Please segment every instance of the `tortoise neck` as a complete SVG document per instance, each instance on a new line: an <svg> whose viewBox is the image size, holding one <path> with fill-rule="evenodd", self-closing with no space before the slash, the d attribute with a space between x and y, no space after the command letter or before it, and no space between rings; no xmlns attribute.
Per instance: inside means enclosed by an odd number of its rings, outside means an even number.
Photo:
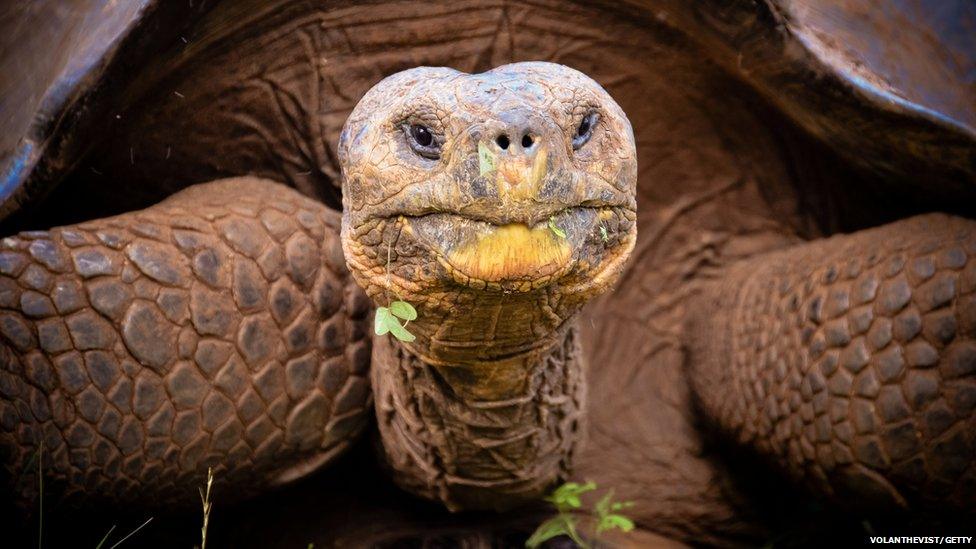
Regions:
<svg viewBox="0 0 976 549"><path fill-rule="evenodd" d="M416 341L404 345L408 351L426 363L439 368L458 391L477 398L504 398L504 394L519 390L519 384L527 378L530 370L540 359L562 344L570 325L588 296L561 296L553 286L526 292L505 293L497 291L482 291L465 288L460 290L452 287L448 298L436 302L422 301L419 307L420 317L410 324L410 329L417 337ZM461 377L450 375L461 372Z"/></svg>
<svg viewBox="0 0 976 549"><path fill-rule="evenodd" d="M400 486L431 499L440 500L452 509L504 509L541 496L550 485L566 475L582 432L584 388L582 355L575 320L556 331L553 344L498 360L458 364L430 363L403 344L381 337L374 348L372 378L379 426L386 457Z"/></svg>

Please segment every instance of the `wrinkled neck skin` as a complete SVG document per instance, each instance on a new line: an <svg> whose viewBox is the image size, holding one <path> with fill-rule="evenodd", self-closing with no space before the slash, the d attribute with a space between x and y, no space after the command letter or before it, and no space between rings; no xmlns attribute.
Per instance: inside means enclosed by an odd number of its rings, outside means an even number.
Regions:
<svg viewBox="0 0 976 549"><path fill-rule="evenodd" d="M583 365L574 312L563 322L553 311L567 303L558 303L555 292L506 293L470 290L455 293L447 303L424 307L424 316L407 327L418 337L414 343L402 343L389 336L377 338L373 353L372 379L381 436L386 458L397 482L410 491L444 503L449 509L505 509L539 497L567 474L581 436L584 400Z"/></svg>

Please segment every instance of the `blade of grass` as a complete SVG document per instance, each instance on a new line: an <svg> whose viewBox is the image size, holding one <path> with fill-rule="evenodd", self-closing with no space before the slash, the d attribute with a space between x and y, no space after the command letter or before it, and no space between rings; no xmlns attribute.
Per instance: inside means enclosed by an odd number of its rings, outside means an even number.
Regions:
<svg viewBox="0 0 976 549"><path fill-rule="evenodd" d="M151 516L148 520L138 527L108 549L114 549L132 536L144 527L154 519Z"/></svg>
<svg viewBox="0 0 976 549"><path fill-rule="evenodd" d="M207 535L209 520L209 515L213 504L210 498L212 485L214 479L212 467L208 467L208 477L205 494L202 488L199 489L203 508L203 524L201 530L201 544L200 549L206 549Z"/></svg>
<svg viewBox="0 0 976 549"><path fill-rule="evenodd" d="M113 525L101 540L98 544L95 549L101 549L104 544L107 540L116 527L116 525Z"/></svg>

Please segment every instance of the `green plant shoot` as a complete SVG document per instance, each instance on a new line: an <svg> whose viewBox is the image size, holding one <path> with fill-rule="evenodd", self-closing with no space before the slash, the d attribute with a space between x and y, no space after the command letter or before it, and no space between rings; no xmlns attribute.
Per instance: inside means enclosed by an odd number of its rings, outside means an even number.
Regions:
<svg viewBox="0 0 976 549"><path fill-rule="evenodd" d="M594 508L596 510L598 521L596 532L599 533L616 528L626 532L633 530L634 524L632 520L625 516L614 512L633 506L633 502L612 502L613 490L610 490L605 496L598 501Z"/></svg>
<svg viewBox="0 0 976 549"><path fill-rule="evenodd" d="M582 495L597 489L597 485L592 482L585 483L567 482L554 490L545 500L553 504L557 511L557 515L543 522L526 541L526 547L533 549L539 547L542 543L559 536L564 535L573 540L576 544L584 549L588 549L592 546L580 535L580 519L588 515L595 519L587 523L595 523L592 529L590 541L596 541L602 532L617 529L627 533L634 529L634 522L618 512L633 506L632 502L613 502L613 490L608 491L593 507L592 513L582 513Z"/></svg>
<svg viewBox="0 0 976 549"><path fill-rule="evenodd" d="M576 527L576 517L566 514L560 514L546 521L541 524L526 542L526 547L533 549L538 547L546 541L562 535L566 535L581 547L587 547L586 543L580 536Z"/></svg>

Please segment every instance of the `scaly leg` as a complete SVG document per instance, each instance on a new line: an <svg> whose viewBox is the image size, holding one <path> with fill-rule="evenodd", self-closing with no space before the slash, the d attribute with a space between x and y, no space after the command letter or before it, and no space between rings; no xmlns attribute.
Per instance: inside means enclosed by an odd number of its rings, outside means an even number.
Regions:
<svg viewBox="0 0 976 549"><path fill-rule="evenodd" d="M285 186L253 178L237 178L196 185L149 209L67 227L4 238L0 247L0 443L5 470L27 499L37 487L35 458L39 452L47 486L60 485L66 494L84 492L86 497L125 501L194 500L210 465L225 496L295 479L325 464L347 446L370 417L368 300L348 277L339 241L339 214Z"/></svg>
<svg viewBox="0 0 976 549"><path fill-rule="evenodd" d="M933 213L853 234L833 237L753 259L732 267L723 279L707 286L686 330L693 385L704 414L726 434L774 460L788 472L824 493L866 508L947 508L971 512L976 502L976 242L976 222Z"/></svg>

